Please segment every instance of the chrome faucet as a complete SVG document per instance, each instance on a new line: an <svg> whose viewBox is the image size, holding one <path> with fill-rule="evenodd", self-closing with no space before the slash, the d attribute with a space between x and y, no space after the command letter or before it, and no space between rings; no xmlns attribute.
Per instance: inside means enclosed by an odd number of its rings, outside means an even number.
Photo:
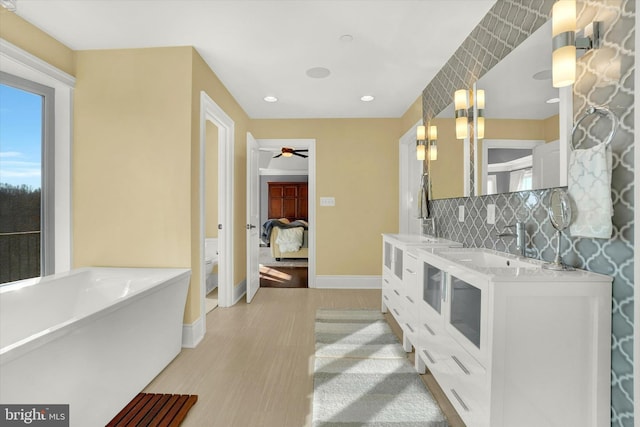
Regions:
<svg viewBox="0 0 640 427"><path fill-rule="evenodd" d="M435 217L431 216L423 219L426 221L430 221L431 223L431 228L433 236L433 237L437 238L438 237L437 232Z"/></svg>
<svg viewBox="0 0 640 427"><path fill-rule="evenodd" d="M499 238L506 237L515 237L516 241L516 247L518 250L520 255L524 257L526 256L526 231L524 222L518 222L515 224L505 226L502 232L497 235ZM515 232L511 230L515 230Z"/></svg>

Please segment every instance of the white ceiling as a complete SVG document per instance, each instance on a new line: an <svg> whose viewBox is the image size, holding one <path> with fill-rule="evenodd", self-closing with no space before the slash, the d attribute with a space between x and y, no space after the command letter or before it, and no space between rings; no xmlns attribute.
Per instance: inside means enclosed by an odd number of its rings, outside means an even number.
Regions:
<svg viewBox="0 0 640 427"><path fill-rule="evenodd" d="M78 0L17 0L19 15L74 50L193 45L251 118L400 117L418 97L424 88L496 1L494 0ZM325 79L309 78L305 72L312 67L326 67L332 73ZM262 99L268 95L277 96L278 103L267 103ZM374 95L375 101L367 103L360 101L362 95ZM344 35L353 36L351 41L342 41Z"/></svg>

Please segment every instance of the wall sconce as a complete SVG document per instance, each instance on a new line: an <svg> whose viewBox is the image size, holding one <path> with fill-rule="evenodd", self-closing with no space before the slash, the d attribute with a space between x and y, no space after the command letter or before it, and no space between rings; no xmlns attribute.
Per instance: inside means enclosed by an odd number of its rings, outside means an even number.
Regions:
<svg viewBox="0 0 640 427"><path fill-rule="evenodd" d="M596 49L600 47L601 22L596 21L587 26L581 33L581 37L576 37L576 5L575 0L559 0L553 5L552 14L552 73L553 87L557 88L571 85L575 82L576 76L576 54L578 49L583 54L592 49Z"/></svg>
<svg viewBox="0 0 640 427"><path fill-rule="evenodd" d="M456 139L464 139L468 137L468 115L467 111L468 107L468 91L464 89L455 91L454 96L455 123L456 129Z"/></svg>
<svg viewBox="0 0 640 427"><path fill-rule="evenodd" d="M416 150L417 160L424 161L426 157L426 127L421 125L417 127L416 146Z"/></svg>
<svg viewBox="0 0 640 427"><path fill-rule="evenodd" d="M429 128L428 140L429 142L429 160L433 161L438 159L437 158L437 126L433 125L430 125Z"/></svg>
<svg viewBox="0 0 640 427"><path fill-rule="evenodd" d="M478 140L484 138L485 128L485 120L484 116L485 102L485 90L477 90L475 94L470 91L463 89L455 91L454 96L455 121L456 133L456 139L464 139L468 138L468 123L473 121L474 115L473 108L474 100L476 105L477 127Z"/></svg>

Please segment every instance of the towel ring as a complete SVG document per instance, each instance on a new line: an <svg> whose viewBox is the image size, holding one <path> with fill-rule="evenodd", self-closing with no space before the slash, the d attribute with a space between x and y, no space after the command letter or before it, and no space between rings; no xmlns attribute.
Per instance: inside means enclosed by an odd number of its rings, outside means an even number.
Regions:
<svg viewBox="0 0 640 427"><path fill-rule="evenodd" d="M612 123L612 129L604 143L607 147L611 142L616 133L618 125L618 121L616 116L609 108L602 106L589 106L583 115L579 117L573 127L571 134L571 148L575 150L576 148L574 144L574 135L577 128L580 123L587 117L593 114L598 114L602 116L608 116Z"/></svg>

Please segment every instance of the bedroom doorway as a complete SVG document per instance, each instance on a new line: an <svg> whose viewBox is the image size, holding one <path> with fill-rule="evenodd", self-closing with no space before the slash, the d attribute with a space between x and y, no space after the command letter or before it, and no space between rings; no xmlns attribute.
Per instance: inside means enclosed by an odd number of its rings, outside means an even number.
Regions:
<svg viewBox="0 0 640 427"><path fill-rule="evenodd" d="M257 139L260 152L258 167L259 179L258 194L260 209L260 229L258 269L261 287L315 287L315 139ZM303 155L285 155L283 148L295 150ZM294 246L287 247L288 242ZM276 243L279 237L281 244Z"/></svg>

